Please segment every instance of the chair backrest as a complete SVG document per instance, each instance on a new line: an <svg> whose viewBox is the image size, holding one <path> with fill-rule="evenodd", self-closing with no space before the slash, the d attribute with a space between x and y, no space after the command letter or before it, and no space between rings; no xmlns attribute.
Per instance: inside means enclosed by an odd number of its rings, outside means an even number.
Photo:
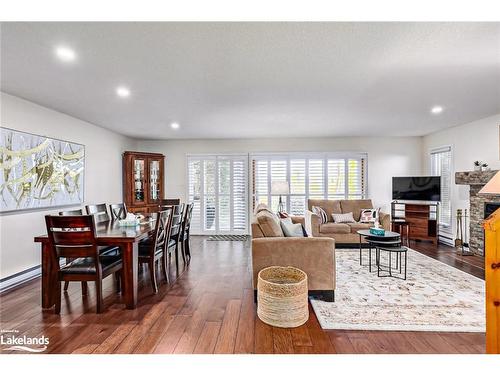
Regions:
<svg viewBox="0 0 500 375"><path fill-rule="evenodd" d="M73 258L88 257L95 258L98 263L98 249L95 237L95 221L94 216L90 215L72 216L56 216L48 215L45 216L48 238L53 250L52 254L56 260L60 258ZM57 260L56 265L60 263Z"/></svg>
<svg viewBox="0 0 500 375"><path fill-rule="evenodd" d="M118 204L112 204L108 207L110 207L110 211L111 219L114 220L120 220L125 219L127 215L127 211L125 203L122 203Z"/></svg>
<svg viewBox="0 0 500 375"><path fill-rule="evenodd" d="M150 249L150 256L154 256L154 254L158 248L166 249L167 244L169 236L169 228L171 220L172 209L168 209L157 212L157 215L155 228L153 234L153 245Z"/></svg>
<svg viewBox="0 0 500 375"><path fill-rule="evenodd" d="M162 199L160 205L164 206L168 206L179 205L180 203L180 199Z"/></svg>
<svg viewBox="0 0 500 375"><path fill-rule="evenodd" d="M76 216L83 215L83 211L82 209L78 209L76 210L63 211L59 212L60 217L61 216Z"/></svg>
<svg viewBox="0 0 500 375"><path fill-rule="evenodd" d="M192 216L192 212L194 205L194 203L190 203L186 205L186 206L184 214L183 225L182 231L184 234L189 233L190 225Z"/></svg>
<svg viewBox="0 0 500 375"><path fill-rule="evenodd" d="M92 205L87 205L86 207L86 211L88 215L93 215L95 218L95 222L98 223L111 220L107 210L106 204L102 203L104 204Z"/></svg>
<svg viewBox="0 0 500 375"><path fill-rule="evenodd" d="M176 236L180 234L182 229L182 216L179 214L175 214L175 211L172 216L171 223L170 232L170 236Z"/></svg>

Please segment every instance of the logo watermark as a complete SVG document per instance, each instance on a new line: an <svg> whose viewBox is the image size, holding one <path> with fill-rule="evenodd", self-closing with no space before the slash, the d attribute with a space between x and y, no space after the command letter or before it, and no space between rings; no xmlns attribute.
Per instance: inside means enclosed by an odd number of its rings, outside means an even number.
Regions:
<svg viewBox="0 0 500 375"><path fill-rule="evenodd" d="M15 330L5 330L1 329L0 332L0 344L2 348L2 351L24 351L34 353L39 353L44 352L47 348L49 344L49 338L43 335L38 337L33 337L25 335L19 335L19 331Z"/></svg>

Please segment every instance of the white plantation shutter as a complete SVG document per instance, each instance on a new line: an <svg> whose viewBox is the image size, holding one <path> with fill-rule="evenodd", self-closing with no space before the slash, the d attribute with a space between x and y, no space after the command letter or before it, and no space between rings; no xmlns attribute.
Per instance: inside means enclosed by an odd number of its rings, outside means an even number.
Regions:
<svg viewBox="0 0 500 375"><path fill-rule="evenodd" d="M442 227L450 228L452 223L451 191L452 163L452 153L451 146L446 146L431 150L430 154L431 160L431 174L437 176L441 176L441 201L439 211L439 222Z"/></svg>
<svg viewBox="0 0 500 375"><path fill-rule="evenodd" d="M282 196L288 212L293 215L303 215L307 206L307 199L354 199L365 198L367 193L366 176L367 155L362 153L342 155L338 153L311 153L305 154L291 153L289 154L259 154L251 155L253 184L252 189L254 205L262 203L270 204L272 210L276 212L279 196L271 196L271 187L272 181L288 181L290 186L290 194Z"/></svg>
<svg viewBox="0 0 500 375"><path fill-rule="evenodd" d="M324 159L309 159L308 162L309 197L313 199L319 199L324 198L325 194L325 187L326 183L325 180Z"/></svg>
<svg viewBox="0 0 500 375"><path fill-rule="evenodd" d="M193 209L192 228L193 234L226 233L248 233L248 196L247 192L248 180L247 168L249 158L245 155L240 156L232 155L189 155L188 160L188 196L190 201L196 203Z"/></svg>
<svg viewBox="0 0 500 375"><path fill-rule="evenodd" d="M202 187L202 175L203 161L198 159L190 159L188 162L188 201L194 203L192 214L191 227L193 232L201 232L201 224L200 215L201 211Z"/></svg>
<svg viewBox="0 0 500 375"><path fill-rule="evenodd" d="M290 159L290 177L289 181L290 185L290 207L289 212L295 215L302 215L305 213L306 203L306 159Z"/></svg>
<svg viewBox="0 0 500 375"><path fill-rule="evenodd" d="M248 206L247 173L248 162L246 157L245 159L238 159L232 160L232 200L231 204L232 208L232 217L233 221L232 225L232 229L238 231L247 231Z"/></svg>
<svg viewBox="0 0 500 375"><path fill-rule="evenodd" d="M342 199L345 197L346 177L345 169L346 169L346 159L328 159L328 167L327 171L328 175L328 179L327 183L328 189L328 199Z"/></svg>
<svg viewBox="0 0 500 375"><path fill-rule="evenodd" d="M355 159L350 157L347 162L347 191L348 199L362 199L364 196L364 182L365 184L364 175L364 158L359 158Z"/></svg>

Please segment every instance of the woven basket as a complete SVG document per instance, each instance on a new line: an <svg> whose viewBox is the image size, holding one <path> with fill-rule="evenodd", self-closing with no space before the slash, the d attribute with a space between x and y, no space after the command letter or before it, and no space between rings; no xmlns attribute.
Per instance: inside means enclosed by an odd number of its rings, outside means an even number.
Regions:
<svg viewBox="0 0 500 375"><path fill-rule="evenodd" d="M257 299L258 297L257 316L264 322L273 326L286 328L297 327L303 324L307 321L309 316L308 303L308 292L307 277L306 273L299 269L292 267L283 267L273 266L261 270L258 275L258 282L257 286L258 292Z"/></svg>

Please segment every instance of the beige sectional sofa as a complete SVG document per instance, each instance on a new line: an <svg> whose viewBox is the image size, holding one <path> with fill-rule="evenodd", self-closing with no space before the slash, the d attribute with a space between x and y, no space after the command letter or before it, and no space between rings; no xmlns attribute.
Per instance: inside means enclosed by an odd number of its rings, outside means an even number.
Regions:
<svg viewBox="0 0 500 375"><path fill-rule="evenodd" d="M371 199L355 200L322 200L308 199L308 208L311 212L313 206L318 206L324 209L328 216L328 222L321 225L321 218L317 215L313 214L311 220L312 237L325 237L335 239L338 248L340 244L359 244L359 236L356 232L361 229L367 229L373 226L373 224L359 223L360 215L362 209L370 209L374 208ZM332 213L348 213L352 211L355 223L333 223ZM390 214L380 213L380 224L385 230L390 230Z"/></svg>
<svg viewBox="0 0 500 375"><path fill-rule="evenodd" d="M261 204L255 213L252 225L252 253L253 283L255 295L257 286L257 277L260 270L270 266L292 266L303 270L308 276L308 283L309 295L328 301L334 301L335 277L335 240L331 238L297 237L284 237L278 217ZM304 220L296 219L291 219L295 222Z"/></svg>

